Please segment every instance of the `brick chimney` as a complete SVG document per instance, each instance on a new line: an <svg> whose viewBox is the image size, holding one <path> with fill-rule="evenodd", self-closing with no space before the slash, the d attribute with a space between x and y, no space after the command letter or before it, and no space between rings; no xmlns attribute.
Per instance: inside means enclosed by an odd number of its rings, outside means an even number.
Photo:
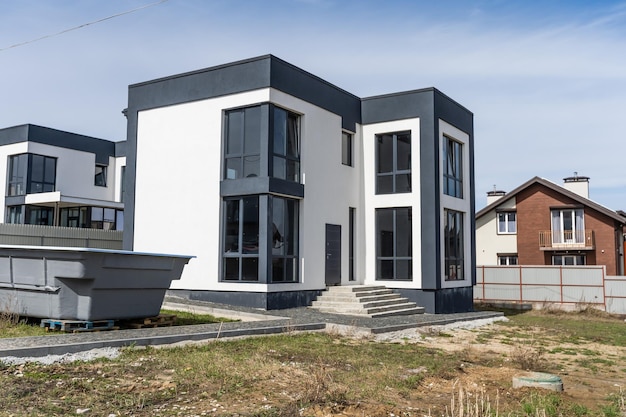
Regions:
<svg viewBox="0 0 626 417"><path fill-rule="evenodd" d="M581 196L585 198L589 199L589 177L583 176L579 176L577 172L574 172L574 176L564 178L564 188Z"/></svg>

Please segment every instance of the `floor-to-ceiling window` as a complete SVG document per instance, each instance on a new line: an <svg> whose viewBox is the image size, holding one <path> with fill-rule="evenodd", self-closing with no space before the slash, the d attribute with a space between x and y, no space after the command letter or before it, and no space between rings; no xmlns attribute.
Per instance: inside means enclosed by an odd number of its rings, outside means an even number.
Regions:
<svg viewBox="0 0 626 417"><path fill-rule="evenodd" d="M412 280L412 208L408 207L401 207L399 208L382 208L376 209L376 280Z"/></svg>

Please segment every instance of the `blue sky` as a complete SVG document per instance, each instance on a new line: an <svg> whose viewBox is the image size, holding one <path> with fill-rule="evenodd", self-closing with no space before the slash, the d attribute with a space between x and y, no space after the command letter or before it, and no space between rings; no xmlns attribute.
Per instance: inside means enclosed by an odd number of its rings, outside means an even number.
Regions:
<svg viewBox="0 0 626 417"><path fill-rule="evenodd" d="M137 11L17 47L11 46L158 2L154 0L2 0L0 10L0 127L31 123L112 140L125 140L126 124L121 112L126 106L128 84L271 53L360 97L434 86L474 112L477 210L486 204L485 194L495 187L509 191L536 175L558 183L575 172L590 177L590 198L610 208L626 210L626 176L622 167L626 100L626 1L532 1L470 0L463 1L247 0L169 0Z"/></svg>

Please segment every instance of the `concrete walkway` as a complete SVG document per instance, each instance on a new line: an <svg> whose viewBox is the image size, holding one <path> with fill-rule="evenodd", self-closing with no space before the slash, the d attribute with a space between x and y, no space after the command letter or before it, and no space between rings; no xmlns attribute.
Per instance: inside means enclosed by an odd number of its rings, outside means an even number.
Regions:
<svg viewBox="0 0 626 417"><path fill-rule="evenodd" d="M497 312L476 312L453 314L423 314L378 318L373 318L323 313L310 308L298 308L266 312L264 311L217 304L166 299L163 308L193 311L199 313L207 313L222 317L236 318L242 321L224 323L181 326L74 333L63 333L45 336L0 339L0 357L36 357L80 352L98 348L113 347L162 345L190 341L196 341L236 337L275 334L296 331L321 331L331 328L351 329L356 332L377 334L427 326L443 325L455 322L499 317L504 314Z"/></svg>

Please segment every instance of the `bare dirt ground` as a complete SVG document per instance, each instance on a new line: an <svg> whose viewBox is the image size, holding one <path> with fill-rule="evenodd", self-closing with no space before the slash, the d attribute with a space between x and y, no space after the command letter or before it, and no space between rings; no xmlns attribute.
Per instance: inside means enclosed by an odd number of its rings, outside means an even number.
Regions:
<svg viewBox="0 0 626 417"><path fill-rule="evenodd" d="M626 386L626 347L602 344L592 341L568 340L565 336L550 333L540 328L511 328L498 323L476 321L445 326L416 329L374 336L349 329L335 330L348 338L349 345L366 347L370 344L414 344L428 349L419 354L436 355L442 351L450 353L454 366L443 370L428 370L424 367L403 369L396 378L416 382L401 390L397 386L361 393L334 380L333 373L350 366L329 358L323 362L310 363L287 356L275 347L264 348L250 356L229 359L204 372L226 375L221 380L197 375L192 381L192 368L179 369L173 361L162 367L150 352L135 351L133 362L84 362L70 371L61 364L43 365L47 370L23 364L6 369L8 395L25 398L32 393L47 397L72 387L73 398L61 396L34 407L0 410L0 415L65 415L72 414L114 416L238 416L280 417L313 416L386 417L461 416L469 417L498 416L620 416L602 411L609 403L610 394L624 399L622 387ZM561 377L565 391L556 395L547 390L527 388L512 389L512 378L523 373L523 369L546 371ZM254 369L254 375L238 375L225 372L229 368L237 368L242 361ZM117 394L106 400L92 401L103 387ZM458 414L459 402L481 410L477 413ZM23 374L42 374L41 380L31 379L28 386ZM372 369L362 375L372 378L384 375ZM181 384L181 378L187 371L191 380ZM65 375L63 379L50 379L56 373ZM346 343L346 338L336 338L335 343ZM164 401L148 400L159 397L164 394ZM542 411L551 407L558 411Z"/></svg>

